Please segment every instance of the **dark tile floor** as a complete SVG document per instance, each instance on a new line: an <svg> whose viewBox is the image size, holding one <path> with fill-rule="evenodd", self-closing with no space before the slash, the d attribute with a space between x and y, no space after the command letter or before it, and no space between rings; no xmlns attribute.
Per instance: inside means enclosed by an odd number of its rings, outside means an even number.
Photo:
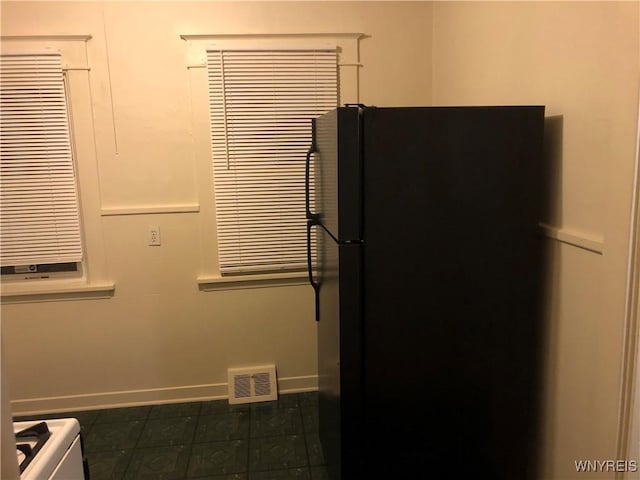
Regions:
<svg viewBox="0 0 640 480"><path fill-rule="evenodd" d="M281 395L278 401L231 406L226 400L135 407L19 417L14 420L74 417L80 421L91 480L115 479L170 480L186 479L193 480L275 480L296 479L319 480L328 478L318 437L318 406L316 393Z"/></svg>

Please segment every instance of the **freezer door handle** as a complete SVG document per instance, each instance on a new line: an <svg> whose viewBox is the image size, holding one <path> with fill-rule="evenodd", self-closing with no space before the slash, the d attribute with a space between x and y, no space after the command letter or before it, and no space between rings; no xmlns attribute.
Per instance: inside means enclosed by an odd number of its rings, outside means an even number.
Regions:
<svg viewBox="0 0 640 480"><path fill-rule="evenodd" d="M315 279L313 275L313 270L311 244L311 232L313 227L320 225L319 221L316 219L309 219L307 222L307 258L308 276L310 284L314 291L315 313L315 319L317 323L320 319L320 309L319 296L320 282Z"/></svg>
<svg viewBox="0 0 640 480"><path fill-rule="evenodd" d="M315 119L312 119L312 144L308 150L306 154L305 169L305 203L306 217L308 220L312 220L316 221L321 217L317 214L310 211L310 171L311 155L317 152L316 143L315 144L316 128Z"/></svg>

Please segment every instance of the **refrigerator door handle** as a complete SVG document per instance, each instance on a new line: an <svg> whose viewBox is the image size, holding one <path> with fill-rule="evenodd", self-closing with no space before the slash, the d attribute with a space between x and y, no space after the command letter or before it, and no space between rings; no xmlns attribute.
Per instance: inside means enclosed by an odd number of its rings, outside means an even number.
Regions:
<svg viewBox="0 0 640 480"><path fill-rule="evenodd" d="M309 148L306 154L305 173L305 199L306 219L316 221L320 218L319 214L311 212L310 207L310 163L311 155L316 152L315 147L313 146Z"/></svg>
<svg viewBox="0 0 640 480"><path fill-rule="evenodd" d="M317 221L321 217L317 214L310 211L310 171L311 155L317 151L315 140L316 134L316 126L315 119L312 119L312 143L306 154L305 169L305 203L306 217L308 220L312 220Z"/></svg>
<svg viewBox="0 0 640 480"><path fill-rule="evenodd" d="M312 256L311 247L311 230L313 226L321 225L317 219L314 218L307 221L307 258L308 276L310 284L314 290L315 304L315 319L317 323L320 319L320 309L319 296L320 282L315 280L313 274Z"/></svg>

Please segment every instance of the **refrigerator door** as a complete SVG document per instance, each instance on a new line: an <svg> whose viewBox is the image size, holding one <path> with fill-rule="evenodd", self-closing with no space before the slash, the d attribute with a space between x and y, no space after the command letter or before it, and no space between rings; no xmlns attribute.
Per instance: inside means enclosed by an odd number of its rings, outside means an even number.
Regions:
<svg viewBox="0 0 640 480"><path fill-rule="evenodd" d="M331 480L358 478L362 473L362 453L361 449L363 387L361 289L361 202L360 198L361 176L361 109L342 107L316 119L313 161L311 165L315 178L315 202L309 226L317 231L318 259L316 271L312 278L317 296L319 393L319 433Z"/></svg>
<svg viewBox="0 0 640 480"><path fill-rule="evenodd" d="M364 115L365 150L364 179L363 314L365 321L366 450L379 478L489 478L501 480L534 478L537 398L542 326L540 320L542 242L537 233L541 202L539 178L544 116L544 107L438 108L366 108Z"/></svg>
<svg viewBox="0 0 640 480"><path fill-rule="evenodd" d="M337 244L359 244L361 236L361 217L362 213L361 194L361 168L362 136L361 107L340 107L314 120L312 124L313 140L306 157L305 190L307 229L307 264L309 275L309 281L315 292L315 319L319 322L320 314L320 299L319 295L321 279L314 277L313 256L311 250L314 226L322 230ZM322 273L322 267L316 273Z"/></svg>
<svg viewBox="0 0 640 480"><path fill-rule="evenodd" d="M318 244L321 249L317 280L320 284L319 294L318 349L319 394L319 432L325 460L332 480L358 478L362 471L362 429L363 375L362 348L361 295L361 245L355 244L339 245L322 227L318 226Z"/></svg>
<svg viewBox="0 0 640 480"><path fill-rule="evenodd" d="M333 237L342 242L354 241L361 239L361 109L356 107L340 107L316 119L314 130L315 139L314 141L315 153L312 158L311 167L315 180L315 192L314 213L318 215L320 221Z"/></svg>

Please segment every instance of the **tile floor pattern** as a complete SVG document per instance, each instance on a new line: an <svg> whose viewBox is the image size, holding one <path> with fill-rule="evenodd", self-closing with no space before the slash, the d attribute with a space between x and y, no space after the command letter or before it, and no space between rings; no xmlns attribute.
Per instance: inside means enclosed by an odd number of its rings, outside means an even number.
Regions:
<svg viewBox="0 0 640 480"><path fill-rule="evenodd" d="M121 479L128 480L285 480L290 479L323 480L328 478L318 437L318 405L316 392L281 395L278 401L231 406L226 400L135 407L19 417L14 420L74 417L80 421L91 480Z"/></svg>

